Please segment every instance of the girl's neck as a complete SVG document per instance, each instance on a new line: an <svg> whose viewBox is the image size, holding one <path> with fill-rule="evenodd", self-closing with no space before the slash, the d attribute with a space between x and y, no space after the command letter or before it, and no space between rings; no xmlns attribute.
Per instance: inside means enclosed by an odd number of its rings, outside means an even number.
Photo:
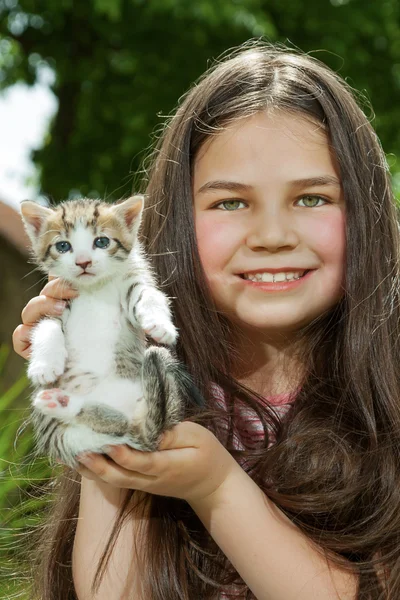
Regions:
<svg viewBox="0 0 400 600"><path fill-rule="evenodd" d="M281 394L289 394L299 387L301 380L302 369L296 346L292 341L282 339L277 341L256 341L247 339L241 340L240 345L235 344L238 349L238 358L234 373L235 378L244 385L264 396L273 396Z"/></svg>

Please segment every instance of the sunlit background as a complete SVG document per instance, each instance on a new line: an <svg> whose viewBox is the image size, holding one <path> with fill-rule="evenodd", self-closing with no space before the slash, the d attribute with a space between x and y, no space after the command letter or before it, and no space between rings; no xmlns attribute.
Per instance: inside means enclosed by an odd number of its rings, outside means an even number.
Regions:
<svg viewBox="0 0 400 600"><path fill-rule="evenodd" d="M37 199L40 188L39 180L40 174L32 162L30 154L32 150L41 146L49 128L51 119L57 110L57 100L49 85L54 79L53 73L47 69L36 84L30 87L22 83L16 84L2 93L0 99L0 197L2 201L18 208L19 202L24 199L30 198Z"/></svg>

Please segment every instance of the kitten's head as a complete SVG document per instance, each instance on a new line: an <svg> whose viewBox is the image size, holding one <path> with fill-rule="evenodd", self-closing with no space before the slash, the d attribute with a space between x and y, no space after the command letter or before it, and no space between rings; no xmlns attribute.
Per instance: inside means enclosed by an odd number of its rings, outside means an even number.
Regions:
<svg viewBox="0 0 400 600"><path fill-rule="evenodd" d="M136 242L143 206L143 196L133 196L124 201L113 205L98 200L84 199L66 201L53 208L47 208L31 201L21 202L21 211L24 224L32 243L32 249L35 261L43 271L57 277L61 277L79 288L87 288L101 283L126 270L128 257Z"/></svg>

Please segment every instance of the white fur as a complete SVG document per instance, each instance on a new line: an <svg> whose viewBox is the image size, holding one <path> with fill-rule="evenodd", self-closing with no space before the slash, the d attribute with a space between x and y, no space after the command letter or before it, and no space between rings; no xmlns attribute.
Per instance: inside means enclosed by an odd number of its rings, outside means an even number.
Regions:
<svg viewBox="0 0 400 600"><path fill-rule="evenodd" d="M115 359L117 345L120 353L124 347L138 353L137 360L141 361L145 348L145 333L162 344L174 345L177 338L177 331L172 322L168 299L156 286L139 244L136 239L140 218L132 224L131 233L135 242L129 256L124 260L114 260L110 253L116 243L108 233L106 225L95 237L109 236L110 244L108 249L95 247L93 231L78 221L66 240L57 232L51 242L68 241L73 249L60 254L49 267L51 274L60 277L76 286L80 293L60 318L45 318L33 329L31 358L27 374L34 384L48 389L39 389L32 399L34 408L45 416L53 417L68 425L63 432L63 440L74 454L87 449L98 450L110 441L110 435L96 432L76 419L82 409L89 406L106 405L123 414L131 424L141 424L146 420L148 409L145 400L140 401L143 391L139 373L136 381L119 377L116 373ZM71 361L74 377L69 388L68 380L60 380L65 389L47 388L64 374L66 363ZM27 227L34 244L36 229ZM91 275L83 275L83 267L78 263L88 263L85 271ZM128 443L128 438L120 438L118 443ZM128 300L128 290L132 287L133 292ZM78 377L79 387L73 387ZM134 328L127 326L127 319ZM132 336L138 336L133 344Z"/></svg>
<svg viewBox="0 0 400 600"><path fill-rule="evenodd" d="M70 313L66 312L64 319L65 338L68 354L77 360L82 371L89 371L104 376L108 374L111 369L117 341L121 334L121 320L122 316L120 307L121 295L121 285L119 281L112 281L93 293L84 292L74 300Z"/></svg>
<svg viewBox="0 0 400 600"><path fill-rule="evenodd" d="M51 383L56 380L58 376L62 375L64 371L67 354L64 338L60 322L54 319L42 319L33 330L31 338L32 350L32 356L28 368L28 376L33 383L37 385L45 385Z"/></svg>

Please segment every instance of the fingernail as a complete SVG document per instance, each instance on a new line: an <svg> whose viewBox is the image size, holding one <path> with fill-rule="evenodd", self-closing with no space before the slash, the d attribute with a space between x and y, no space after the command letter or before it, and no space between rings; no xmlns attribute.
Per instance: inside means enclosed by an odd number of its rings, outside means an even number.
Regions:
<svg viewBox="0 0 400 600"><path fill-rule="evenodd" d="M115 452L115 446L105 446L103 449L106 454L109 454L113 452L114 450Z"/></svg>
<svg viewBox="0 0 400 600"><path fill-rule="evenodd" d="M54 308L57 313L62 314L65 309L66 305L66 303L62 301L60 301L56 303Z"/></svg>

